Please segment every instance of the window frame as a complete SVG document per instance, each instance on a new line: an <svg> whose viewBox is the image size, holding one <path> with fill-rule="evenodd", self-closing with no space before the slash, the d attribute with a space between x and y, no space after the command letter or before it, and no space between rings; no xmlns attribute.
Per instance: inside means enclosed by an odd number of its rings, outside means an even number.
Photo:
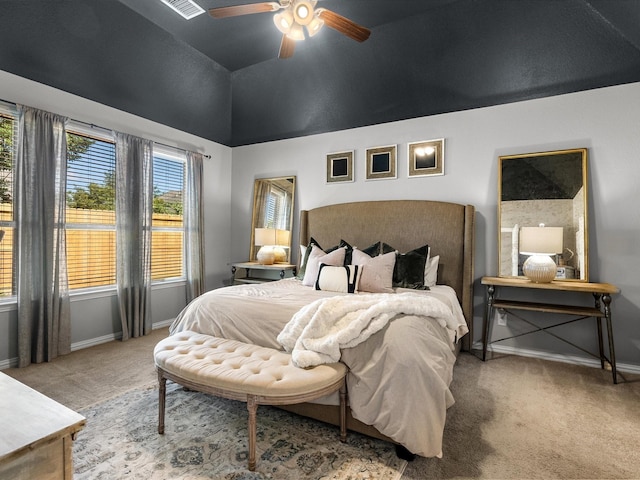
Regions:
<svg viewBox="0 0 640 480"><path fill-rule="evenodd" d="M110 143L115 145L115 139L111 131L100 127L88 126L82 123L71 120L69 120L66 127L66 133L69 133L93 139L99 141ZM93 295L97 296L105 292L112 292L117 290L116 276L113 284L85 287L73 288L69 287L69 296L87 295ZM87 224L79 223L72 223L71 227L65 216L65 233L70 230L95 230L110 231L114 232L115 239L116 225L104 224L91 223ZM68 267L69 261L68 256L66 262ZM67 175L68 173L68 163L67 165ZM115 206L114 208L114 217L115 215ZM116 265L113 266L115 271ZM68 194L68 190L64 193ZM68 205L65 206L68 210Z"/></svg>
<svg viewBox="0 0 640 480"><path fill-rule="evenodd" d="M183 221L181 227L158 226L153 226L153 220L151 229L153 242L153 232L181 232L182 236L182 263L181 267L182 275L178 277L168 277L168 278L152 280L152 285L163 285L171 283L186 283L186 263L185 236L184 213L183 214ZM171 161L182 164L183 168L182 197L183 213L184 211L184 203L186 183L186 152L167 146L153 143L153 161L155 162L156 157L160 158L164 160ZM153 179L154 188L156 183Z"/></svg>
<svg viewBox="0 0 640 480"><path fill-rule="evenodd" d="M15 168L17 133L17 109L13 106L8 105L0 101L0 116L9 118L14 122L13 127L13 136L14 142L12 150L12 176L15 176ZM16 276L15 248L12 242L12 248L13 252L12 257L11 273L12 279L12 295L0 296L0 305L11 303L15 303L17 300L17 293L13 289L15 288ZM14 234L12 238L15 238L16 224L14 211L12 207L12 220L0 220L0 229L12 229ZM12 206L14 200L14 190L12 187Z"/></svg>

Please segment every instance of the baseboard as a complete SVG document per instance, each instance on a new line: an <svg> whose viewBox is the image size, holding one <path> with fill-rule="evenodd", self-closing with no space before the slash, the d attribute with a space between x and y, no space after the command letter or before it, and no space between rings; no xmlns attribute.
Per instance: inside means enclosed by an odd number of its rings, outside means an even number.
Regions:
<svg viewBox="0 0 640 480"><path fill-rule="evenodd" d="M71 343L71 352L95 346L122 338L122 332L118 332L113 334L109 334L94 338L77 342ZM0 370L18 367L18 357L12 358L0 361ZM172 323L174 319L163 320L152 324L152 330L154 330L167 327Z"/></svg>
<svg viewBox="0 0 640 480"><path fill-rule="evenodd" d="M525 349L500 345L491 345L489 351L503 354L516 355L533 358L585 366L595 368L601 368L601 364L599 359L572 355L551 353L542 351ZM627 373L640 374L640 365L628 364L617 362L616 367L618 371ZM472 349L482 351L482 342L474 342Z"/></svg>

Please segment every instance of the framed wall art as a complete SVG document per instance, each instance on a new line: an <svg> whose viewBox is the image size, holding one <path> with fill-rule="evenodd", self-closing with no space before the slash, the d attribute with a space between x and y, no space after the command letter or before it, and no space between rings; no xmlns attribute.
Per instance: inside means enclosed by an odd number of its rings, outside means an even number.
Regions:
<svg viewBox="0 0 640 480"><path fill-rule="evenodd" d="M366 180L385 179L393 179L397 178L397 145L391 145L389 146L376 147L367 149L366 154Z"/></svg>
<svg viewBox="0 0 640 480"><path fill-rule="evenodd" d="M350 182L354 181L353 169L354 151L348 151L344 152L340 152L327 154L326 159L326 179L327 183Z"/></svg>
<svg viewBox="0 0 640 480"><path fill-rule="evenodd" d="M426 141L414 142L408 144L408 177L414 177L440 175L444 175L444 139L438 139Z"/></svg>

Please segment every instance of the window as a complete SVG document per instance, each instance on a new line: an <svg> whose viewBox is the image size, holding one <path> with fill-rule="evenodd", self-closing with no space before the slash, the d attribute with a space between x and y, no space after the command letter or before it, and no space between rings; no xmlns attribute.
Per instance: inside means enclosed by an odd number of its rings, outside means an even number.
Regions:
<svg viewBox="0 0 640 480"><path fill-rule="evenodd" d="M0 298L11 296L15 295L15 273L13 253L13 242L15 225L13 215L13 179L14 147L17 138L16 125L13 117L5 110L0 107Z"/></svg>
<svg viewBox="0 0 640 480"><path fill-rule="evenodd" d="M184 252L183 199L185 163L185 157L181 158L154 147L153 170L153 210L152 227L151 274L152 280L164 280L184 277Z"/></svg>
<svg viewBox="0 0 640 480"><path fill-rule="evenodd" d="M67 266L70 289L76 289L112 286L116 284L115 170L115 145L110 135L102 137L74 122L67 129L67 194L66 229ZM153 196L151 276L153 281L184 278L183 199L185 168L185 157L164 151L161 146L153 155ZM0 298L15 296L15 268L13 254L13 242L15 226L13 215L13 181L14 147L17 137L16 124L10 110L0 106Z"/></svg>
<svg viewBox="0 0 640 480"><path fill-rule="evenodd" d="M270 188L268 196L266 200L265 224L272 228L287 230L290 228L290 221L289 214L290 210L289 199L290 195L280 186L276 184L272 184Z"/></svg>
<svg viewBox="0 0 640 480"><path fill-rule="evenodd" d="M67 203L66 222L67 266L70 289L115 285L116 256L115 243L115 144L110 140L90 136L68 130L67 137L68 154L67 161Z"/></svg>

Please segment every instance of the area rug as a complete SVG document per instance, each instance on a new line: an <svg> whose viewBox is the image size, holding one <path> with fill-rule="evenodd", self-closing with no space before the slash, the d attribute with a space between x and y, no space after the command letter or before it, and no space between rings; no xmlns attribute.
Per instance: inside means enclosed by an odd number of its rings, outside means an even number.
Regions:
<svg viewBox="0 0 640 480"><path fill-rule="evenodd" d="M129 479L152 480L183 479L218 479L239 480L268 479L287 480L312 479L317 480L400 479L407 463L395 456L395 447L389 443L350 432L346 443L340 443L338 428L268 406L259 406L257 419L256 472L247 470L248 449L246 404L186 390L175 384L168 383L164 436L157 433L158 411L158 387L135 390L81 411L87 420L86 427L79 433L73 448L75 480L102 480Z"/></svg>

